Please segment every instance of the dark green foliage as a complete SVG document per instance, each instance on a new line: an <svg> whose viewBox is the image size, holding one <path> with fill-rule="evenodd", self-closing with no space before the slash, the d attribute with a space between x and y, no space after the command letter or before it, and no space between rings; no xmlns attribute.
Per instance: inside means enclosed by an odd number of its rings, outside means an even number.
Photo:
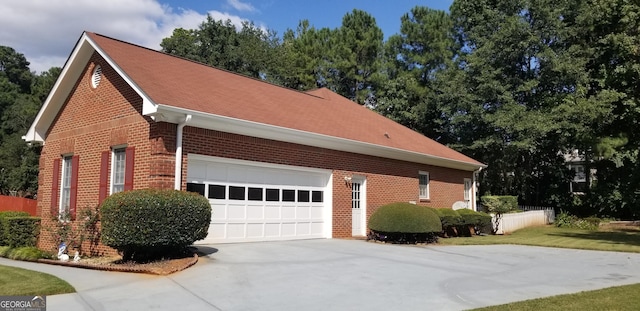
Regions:
<svg viewBox="0 0 640 311"><path fill-rule="evenodd" d="M492 219L491 215L483 212L479 212L468 209L461 209L457 211L463 219L463 226L467 226L465 232L471 228L475 231L475 234L488 233L492 232Z"/></svg>
<svg viewBox="0 0 640 311"><path fill-rule="evenodd" d="M7 235L8 233L6 229L5 223L5 219L7 218L14 217L28 217L31 215L30 214L26 212L16 211L2 211L4 212L0 212L0 246L7 245L8 245L8 239Z"/></svg>
<svg viewBox="0 0 640 311"><path fill-rule="evenodd" d="M117 249L123 253L123 260L135 260L139 261L172 255L183 250L194 242L203 239L207 236L211 215L211 207L207 199L197 194L173 190L144 189L117 193L108 197L102 204L100 208L101 213L102 243Z"/></svg>
<svg viewBox="0 0 640 311"><path fill-rule="evenodd" d="M443 232L443 236L446 237L458 236L458 227L463 224L463 220L459 213L453 209L447 208L435 208L434 210L439 217L442 224Z"/></svg>
<svg viewBox="0 0 640 311"><path fill-rule="evenodd" d="M482 196L481 199L482 205L486 208L488 212L501 214L506 213L517 210L518 206L517 196Z"/></svg>
<svg viewBox="0 0 640 311"><path fill-rule="evenodd" d="M4 217L0 222L4 228L4 241L7 246L14 247L36 247L37 242L40 231L40 218L27 216L28 217Z"/></svg>
<svg viewBox="0 0 640 311"><path fill-rule="evenodd" d="M461 209L457 211L462 218L464 225L472 225L481 227L486 226L491 224L492 217L486 213L474 211L469 209Z"/></svg>
<svg viewBox="0 0 640 311"><path fill-rule="evenodd" d="M369 229L371 230L370 239L388 242L399 243L413 243L422 242L431 243L437 241L437 233L442 232L442 226L440 220L433 208L400 202L385 205L378 208L371 216L369 220Z"/></svg>
<svg viewBox="0 0 640 311"><path fill-rule="evenodd" d="M458 226L463 225L463 219L459 213L455 210L448 208L438 208L434 209L438 215L442 224L443 228L447 227Z"/></svg>

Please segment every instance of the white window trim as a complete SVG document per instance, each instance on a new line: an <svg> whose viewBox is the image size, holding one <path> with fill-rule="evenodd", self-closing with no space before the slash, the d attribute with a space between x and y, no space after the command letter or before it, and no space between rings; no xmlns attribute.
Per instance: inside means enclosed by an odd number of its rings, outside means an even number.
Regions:
<svg viewBox="0 0 640 311"><path fill-rule="evenodd" d="M61 180L60 185L60 197L58 206L59 210L59 214L62 218L62 215L67 215L70 211L71 185L73 181L71 180L73 172L73 155L63 155L61 163L61 172L60 176ZM65 197L65 189L69 191ZM65 186L65 181L69 180L68 181L68 185ZM65 203L67 205L65 208Z"/></svg>
<svg viewBox="0 0 640 311"><path fill-rule="evenodd" d="M126 146L117 146L112 148L111 155L111 171L109 179L109 194L113 194L124 190L124 182L126 171ZM122 190L118 191L114 191L114 187L118 185L114 183L116 172L116 152L120 151L123 153L124 159L122 175Z"/></svg>
<svg viewBox="0 0 640 311"><path fill-rule="evenodd" d="M419 199L424 200L429 200L430 198L430 177L429 172L423 171L419 171L419 176L418 180L419 184ZM426 185L421 184L421 176L426 176L427 181ZM426 195L423 195L423 192L426 192Z"/></svg>
<svg viewBox="0 0 640 311"><path fill-rule="evenodd" d="M464 178L464 200L467 201L471 201L472 199L472 192L473 186L472 179L468 178Z"/></svg>

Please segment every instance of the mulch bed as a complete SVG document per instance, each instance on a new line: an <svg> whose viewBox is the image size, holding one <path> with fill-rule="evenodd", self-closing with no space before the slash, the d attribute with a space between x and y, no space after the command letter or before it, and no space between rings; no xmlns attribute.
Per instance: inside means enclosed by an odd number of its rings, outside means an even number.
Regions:
<svg viewBox="0 0 640 311"><path fill-rule="evenodd" d="M85 258L76 263L71 260L66 262L58 260L46 259L40 259L36 262L56 265L81 268L98 270L123 272L141 273L159 275L166 275L184 270L194 265L198 260L198 255L194 253L190 257L171 259L164 259L146 263L126 262L122 262L120 257L107 257Z"/></svg>

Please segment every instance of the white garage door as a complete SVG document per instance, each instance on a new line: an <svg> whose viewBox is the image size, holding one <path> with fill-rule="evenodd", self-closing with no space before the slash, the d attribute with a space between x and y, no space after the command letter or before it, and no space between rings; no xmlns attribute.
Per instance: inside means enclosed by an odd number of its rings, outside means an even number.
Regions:
<svg viewBox="0 0 640 311"><path fill-rule="evenodd" d="M225 159L195 155L188 155L187 190L200 193L209 199L212 209L212 220L207 238L202 243L241 242L322 238L329 237L331 213L329 208L331 196L329 188L330 171Z"/></svg>

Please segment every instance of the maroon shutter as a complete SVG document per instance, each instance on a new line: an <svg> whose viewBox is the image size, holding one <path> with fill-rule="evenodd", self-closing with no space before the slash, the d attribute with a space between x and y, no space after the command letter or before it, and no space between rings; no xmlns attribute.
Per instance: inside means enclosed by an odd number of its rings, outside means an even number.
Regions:
<svg viewBox="0 0 640 311"><path fill-rule="evenodd" d="M124 187L124 191L133 190L134 173L135 147L129 147L125 149L125 174Z"/></svg>
<svg viewBox="0 0 640 311"><path fill-rule="evenodd" d="M76 220L77 192L78 182L79 160L79 156L76 155L72 157L71 177L70 198L69 211L69 215L71 220Z"/></svg>
<svg viewBox="0 0 640 311"><path fill-rule="evenodd" d="M59 196L60 188L59 190L60 177L60 173L61 161L58 157L58 159L54 159L53 163L53 167L51 195L51 202L50 206L51 212L51 216L57 216L59 211Z"/></svg>
<svg viewBox="0 0 640 311"><path fill-rule="evenodd" d="M108 191L108 168L110 152L108 151L103 151L101 155L100 173L99 180L99 193L98 204L101 204L103 200L107 197Z"/></svg>

